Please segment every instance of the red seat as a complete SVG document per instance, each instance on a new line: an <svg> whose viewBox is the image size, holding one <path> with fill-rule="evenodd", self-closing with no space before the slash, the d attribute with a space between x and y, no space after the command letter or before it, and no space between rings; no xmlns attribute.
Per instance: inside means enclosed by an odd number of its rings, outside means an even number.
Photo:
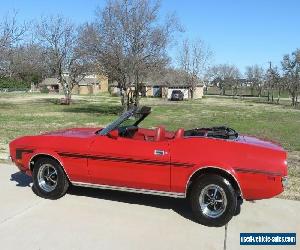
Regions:
<svg viewBox="0 0 300 250"><path fill-rule="evenodd" d="M176 132L174 138L177 139L185 137L184 136L184 129L183 128L179 128Z"/></svg>
<svg viewBox="0 0 300 250"><path fill-rule="evenodd" d="M161 141L165 140L165 132L166 134L165 128L160 126L161 127L157 127L155 130L154 141Z"/></svg>

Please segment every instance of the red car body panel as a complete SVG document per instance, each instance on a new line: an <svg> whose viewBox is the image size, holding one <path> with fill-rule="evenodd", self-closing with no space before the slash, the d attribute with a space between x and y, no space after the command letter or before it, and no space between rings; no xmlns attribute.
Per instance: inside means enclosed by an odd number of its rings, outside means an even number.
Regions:
<svg viewBox="0 0 300 250"><path fill-rule="evenodd" d="M10 154L12 159L21 171L31 174L30 163L35 156L48 155L58 160L64 169L70 181L74 184L86 184L128 188L161 192L168 194L178 194L178 197L185 197L190 178L197 172L209 168L223 171L232 176L238 184L243 198L249 200L269 198L279 194L283 191L282 178L287 176L286 153L281 146L274 143L247 136L240 136L235 140L230 140L202 137L190 137L174 138L174 132L167 132L163 141L152 141L155 133L153 129L147 129L139 128L133 138L101 136L95 133L101 128L79 128L58 131L36 136L27 136L16 139L10 143ZM162 155L154 154L155 150L164 151Z"/></svg>

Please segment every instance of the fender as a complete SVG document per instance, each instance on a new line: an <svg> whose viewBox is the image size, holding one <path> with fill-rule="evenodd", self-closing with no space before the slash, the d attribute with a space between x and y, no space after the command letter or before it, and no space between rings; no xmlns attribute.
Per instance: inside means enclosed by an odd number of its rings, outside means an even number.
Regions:
<svg viewBox="0 0 300 250"><path fill-rule="evenodd" d="M211 169L216 169L222 171L223 171L231 176L235 181L238 186L239 189L241 193L241 197L243 198L243 191L239 182L236 176L236 174L233 168L231 167L226 167L228 168L216 166L204 166L202 167L197 167L190 175L186 183L185 190L185 194L187 195L188 188L189 182L190 184L191 179L197 172L201 172L202 170Z"/></svg>
<svg viewBox="0 0 300 250"><path fill-rule="evenodd" d="M50 150L42 149L40 150L35 150L28 160L26 165L27 165L29 170L32 172L31 165L32 160L37 156L41 155L45 155L49 156L53 158L59 162L64 171L67 176L68 180L71 181L64 167L63 159L54 151ZM24 158L25 162L27 161Z"/></svg>

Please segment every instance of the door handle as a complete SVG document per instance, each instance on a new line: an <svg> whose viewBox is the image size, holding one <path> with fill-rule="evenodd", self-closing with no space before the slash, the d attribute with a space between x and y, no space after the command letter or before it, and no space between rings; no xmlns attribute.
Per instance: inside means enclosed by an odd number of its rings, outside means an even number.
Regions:
<svg viewBox="0 0 300 250"><path fill-rule="evenodd" d="M162 156L166 154L167 154L167 152L163 150L155 149L154 151L154 155L158 155Z"/></svg>

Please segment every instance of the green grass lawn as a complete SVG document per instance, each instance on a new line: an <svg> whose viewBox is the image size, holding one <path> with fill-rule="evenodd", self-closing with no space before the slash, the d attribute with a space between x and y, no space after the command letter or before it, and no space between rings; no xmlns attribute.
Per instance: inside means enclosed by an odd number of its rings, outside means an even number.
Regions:
<svg viewBox="0 0 300 250"><path fill-rule="evenodd" d="M176 102L170 102L166 100L153 98L145 98L141 100L141 104L152 106L153 112L151 116L143 122L142 126L151 127L158 125L165 125L169 130L174 130L180 127L188 128L199 127L225 125L231 127L242 133L249 134L280 142L289 153L289 168L291 183L289 189L282 196L300 200L300 110L294 109L286 105L273 105L261 103L251 99L238 99L214 97L207 97L199 100ZM96 127L105 125L117 116L122 110L119 97L112 97L108 95L84 96L73 96L74 102L71 106L58 105L57 100L62 96L45 94L31 94L1 93L0 98L0 159L7 157L8 150L7 145L10 140L22 135L33 134L67 127L86 126Z"/></svg>

